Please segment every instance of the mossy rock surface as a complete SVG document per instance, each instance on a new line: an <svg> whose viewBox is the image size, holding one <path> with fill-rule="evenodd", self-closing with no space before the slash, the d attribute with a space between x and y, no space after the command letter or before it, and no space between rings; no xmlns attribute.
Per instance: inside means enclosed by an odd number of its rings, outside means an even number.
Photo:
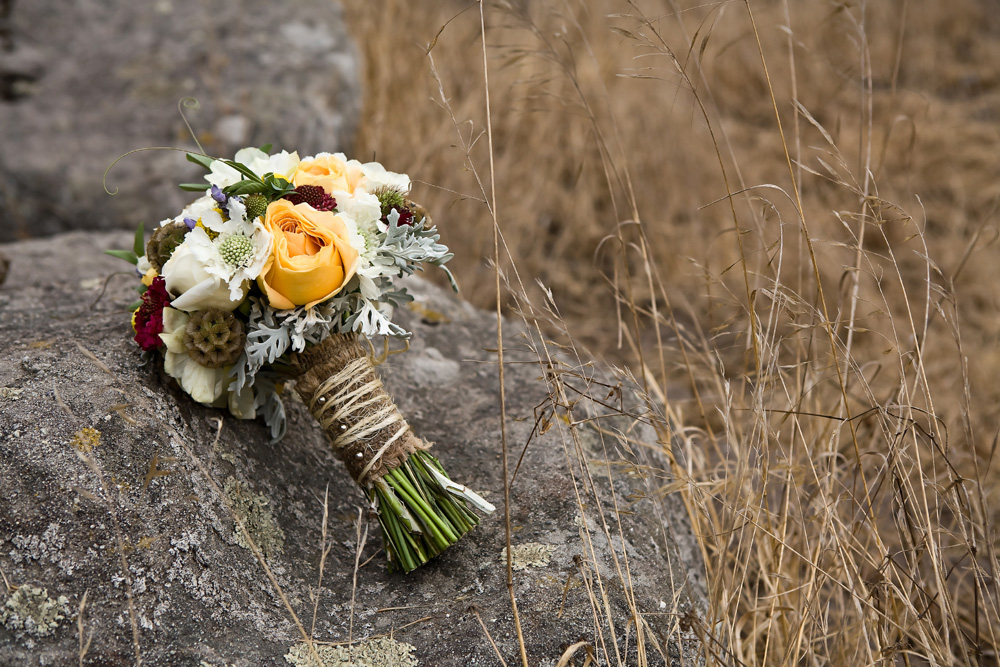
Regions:
<svg viewBox="0 0 1000 667"><path fill-rule="evenodd" d="M409 283L420 305L398 315L414 334L409 352L391 357L379 370L404 414L456 480L482 492L498 509L452 548L410 575L387 573L376 524L368 519L366 503L302 405L288 396L289 431L283 442L270 445L266 426L194 404L155 364L145 365L129 335L127 306L134 298L129 275L107 276L126 267L100 250L130 245L129 233L73 233L0 246L13 263L0 295L0 567L10 584L41 587L54 601L65 596L69 612L46 637L26 637L0 624L0 665L76 665L79 648L77 613L85 592L84 633L93 637L84 665L132 665L138 651L146 665L283 665L303 637L265 570L235 532L231 508L243 508L266 550L268 570L308 633L315 623L315 639L336 645L388 636L409 646L421 666L499 665L483 624L509 665L520 663L506 575L501 433L495 318L422 281ZM551 412L545 372L518 325L507 321L505 382L510 470L528 443L510 495L514 588L530 665L554 665L569 646L587 640L604 664L639 664L633 611L641 614L648 665L696 664L698 643L691 630L702 614L702 566L680 497L657 492L673 481L650 428L627 416L587 421L608 408L575 395L574 419ZM324 496L328 490L328 557L318 586ZM354 586L358 512L369 531ZM597 370L586 368L563 378L579 390ZM591 393L603 402L609 389L597 385ZM626 403L637 404L627 383L622 392Z"/></svg>

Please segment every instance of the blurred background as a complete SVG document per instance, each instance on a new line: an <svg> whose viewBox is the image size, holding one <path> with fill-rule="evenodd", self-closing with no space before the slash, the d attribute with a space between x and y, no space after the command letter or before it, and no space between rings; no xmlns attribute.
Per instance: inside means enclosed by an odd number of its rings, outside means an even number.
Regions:
<svg viewBox="0 0 1000 667"><path fill-rule="evenodd" d="M684 492L708 562L711 607L702 627L722 664L998 664L997 447L1000 418L997 214L1000 179L1000 9L993 0L776 0L701 2L674 0L500 0L476 2L183 1L50 3L0 0L0 242L74 228L130 228L165 217L185 199L173 186L199 174L178 152L150 151L129 156L107 174L112 198L101 189L104 170L122 153L145 146L195 147L177 105L190 96L201 104L183 112L207 152L224 156L247 144L340 152L408 174L456 257L451 264L467 299L538 326L583 367L596 359L618 365L643 388L676 458L674 491ZM494 265L502 272L503 289L496 291Z"/></svg>
<svg viewBox="0 0 1000 667"><path fill-rule="evenodd" d="M105 174L117 157L136 149L154 147L197 149L193 135L210 155L229 156L245 145L269 142L309 152L352 145L362 102L358 57L338 6L326 0L302 0L289 5L254 0L234 2L186 0L41 2L34 0L0 0L0 202L0 242L72 229L134 228L142 220L149 228L191 199L176 184L201 178L200 169L186 162L183 151L157 150L134 153Z"/></svg>

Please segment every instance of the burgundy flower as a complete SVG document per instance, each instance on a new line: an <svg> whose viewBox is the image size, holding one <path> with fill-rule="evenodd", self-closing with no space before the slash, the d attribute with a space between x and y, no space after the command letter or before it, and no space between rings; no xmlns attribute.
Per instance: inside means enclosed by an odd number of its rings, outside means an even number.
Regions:
<svg viewBox="0 0 1000 667"><path fill-rule="evenodd" d="M165 286L165 280L159 276L154 278L150 286L142 296L142 304L136 312L133 321L133 326L136 333L134 339L142 349L148 351L160 348L163 344L159 336L163 329L163 309L170 303L170 297Z"/></svg>
<svg viewBox="0 0 1000 667"><path fill-rule="evenodd" d="M414 221L414 216L412 212L407 208L395 208L399 213L399 218L397 222L397 226L408 225L412 225Z"/></svg>
<svg viewBox="0 0 1000 667"><path fill-rule="evenodd" d="M336 208L336 201L333 197L326 193L322 187L313 185L300 185L295 188L295 191L284 196L284 199L288 200L293 204L308 203L318 211L334 211Z"/></svg>

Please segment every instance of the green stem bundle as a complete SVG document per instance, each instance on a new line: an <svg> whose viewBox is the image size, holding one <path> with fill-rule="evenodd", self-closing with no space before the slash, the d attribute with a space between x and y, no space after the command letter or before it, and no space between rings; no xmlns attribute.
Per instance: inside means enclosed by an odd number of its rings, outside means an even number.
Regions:
<svg viewBox="0 0 1000 667"><path fill-rule="evenodd" d="M372 361L353 335L335 335L298 355L293 364L299 373L295 388L329 437L334 448L358 484L364 489L380 520L390 568L410 572L454 544L480 520L468 504L483 512L492 512L495 508L469 489L451 480L437 459L427 451L427 445L413 434L374 372Z"/></svg>

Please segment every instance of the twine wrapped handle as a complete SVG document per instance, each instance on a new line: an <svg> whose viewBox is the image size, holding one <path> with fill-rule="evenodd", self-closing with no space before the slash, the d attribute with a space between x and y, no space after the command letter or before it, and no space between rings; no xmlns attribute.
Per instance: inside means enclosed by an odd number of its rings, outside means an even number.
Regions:
<svg viewBox="0 0 1000 667"><path fill-rule="evenodd" d="M295 389L312 414L327 434L334 449L356 482L368 490L381 478L404 463L411 454L430 447L414 434L375 373L372 359L355 334L332 334L320 343L292 356L291 363L298 373Z"/></svg>

